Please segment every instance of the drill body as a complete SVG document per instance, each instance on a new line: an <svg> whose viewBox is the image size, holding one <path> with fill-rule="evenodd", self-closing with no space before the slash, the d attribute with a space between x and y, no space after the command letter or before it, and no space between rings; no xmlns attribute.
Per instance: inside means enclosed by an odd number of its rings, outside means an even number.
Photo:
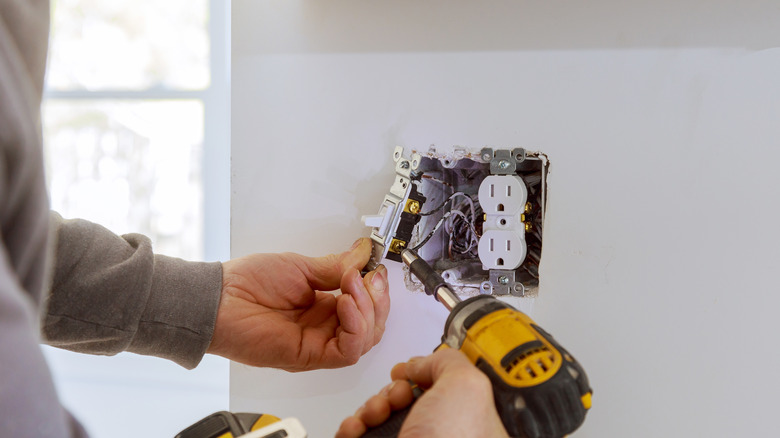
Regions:
<svg viewBox="0 0 780 438"><path fill-rule="evenodd" d="M586 375L580 364L546 332L526 315L492 296L480 295L459 303L452 310L446 324L440 348L456 348L461 350L473 364L488 376L491 381L497 410L509 436L532 438L559 438L576 430L583 422L586 414L591 405L591 389Z"/></svg>
<svg viewBox="0 0 780 438"><path fill-rule="evenodd" d="M437 348L452 348L461 350L473 364L488 376L491 381L497 410L508 433L513 437L532 438L558 438L568 435L581 425L591 404L592 391L583 368L553 337L522 312L490 295L481 295L462 301L433 269L412 250L403 250L402 260L425 286L426 293L433 296L451 311L446 323L441 345Z"/></svg>

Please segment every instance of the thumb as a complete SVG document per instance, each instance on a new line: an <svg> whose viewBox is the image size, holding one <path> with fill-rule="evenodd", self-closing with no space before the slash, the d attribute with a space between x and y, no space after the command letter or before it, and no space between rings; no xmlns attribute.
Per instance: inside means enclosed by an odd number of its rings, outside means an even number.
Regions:
<svg viewBox="0 0 780 438"><path fill-rule="evenodd" d="M303 271L312 288L319 290L336 290L340 285L342 277L345 273L353 269L361 270L367 264L371 254L372 247L370 238L360 238L354 243L350 249L339 254L331 254L323 257L309 258L305 258L304 263Z"/></svg>

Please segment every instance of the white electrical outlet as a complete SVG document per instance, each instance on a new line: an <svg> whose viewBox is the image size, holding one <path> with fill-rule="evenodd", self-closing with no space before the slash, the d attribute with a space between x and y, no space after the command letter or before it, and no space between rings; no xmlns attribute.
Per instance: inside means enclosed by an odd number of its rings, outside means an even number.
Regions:
<svg viewBox="0 0 780 438"><path fill-rule="evenodd" d="M528 196L528 191L522 179L516 175L490 175L483 180L479 187L478 200L485 214L485 219L483 225L483 232L478 245L478 255L485 269L493 269L510 270L517 269L525 259L527 250L526 246L524 225L521 219Z"/></svg>
<svg viewBox="0 0 780 438"><path fill-rule="evenodd" d="M424 206L419 213L420 221L414 228L409 244L427 262L459 293L472 295L478 293L498 295L533 296L537 293L542 247L542 234L545 217L547 171L549 164L546 154L521 148L503 149L483 148L479 151L457 147L438 153L433 146L426 152L420 152L419 166L415 173L419 192L426 198ZM395 225L383 226L389 206L370 222L379 234L384 230L394 230ZM407 271L404 276L408 290L422 290L422 285Z"/></svg>

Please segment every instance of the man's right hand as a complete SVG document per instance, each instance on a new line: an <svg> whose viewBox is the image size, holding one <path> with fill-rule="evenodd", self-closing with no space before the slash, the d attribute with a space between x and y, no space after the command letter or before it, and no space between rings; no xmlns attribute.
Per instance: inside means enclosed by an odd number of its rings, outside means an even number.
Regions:
<svg viewBox="0 0 780 438"><path fill-rule="evenodd" d="M496 410L489 379L472 364L459 350L443 349L431 355L421 358L412 358L409 362L397 364L391 371L392 383L370 399L352 416L343 421L337 434L336 438L351 438L361 436L367 429L381 424L389 418L392 411L403 409L413 401L410 380L425 390L424 394L417 400L402 427L398 437L508 437Z"/></svg>

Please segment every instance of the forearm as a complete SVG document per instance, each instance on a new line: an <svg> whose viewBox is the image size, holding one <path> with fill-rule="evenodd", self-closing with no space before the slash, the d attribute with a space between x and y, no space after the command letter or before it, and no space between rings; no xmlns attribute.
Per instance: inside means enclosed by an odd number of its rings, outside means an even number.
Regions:
<svg viewBox="0 0 780 438"><path fill-rule="evenodd" d="M42 330L45 341L51 345L85 353L109 355L124 351L167 358L191 369L197 365L211 341L221 292L221 264L193 262L153 254L150 239L138 234L117 236L101 226L82 220L64 220L54 212L52 218L56 242L54 271Z"/></svg>

